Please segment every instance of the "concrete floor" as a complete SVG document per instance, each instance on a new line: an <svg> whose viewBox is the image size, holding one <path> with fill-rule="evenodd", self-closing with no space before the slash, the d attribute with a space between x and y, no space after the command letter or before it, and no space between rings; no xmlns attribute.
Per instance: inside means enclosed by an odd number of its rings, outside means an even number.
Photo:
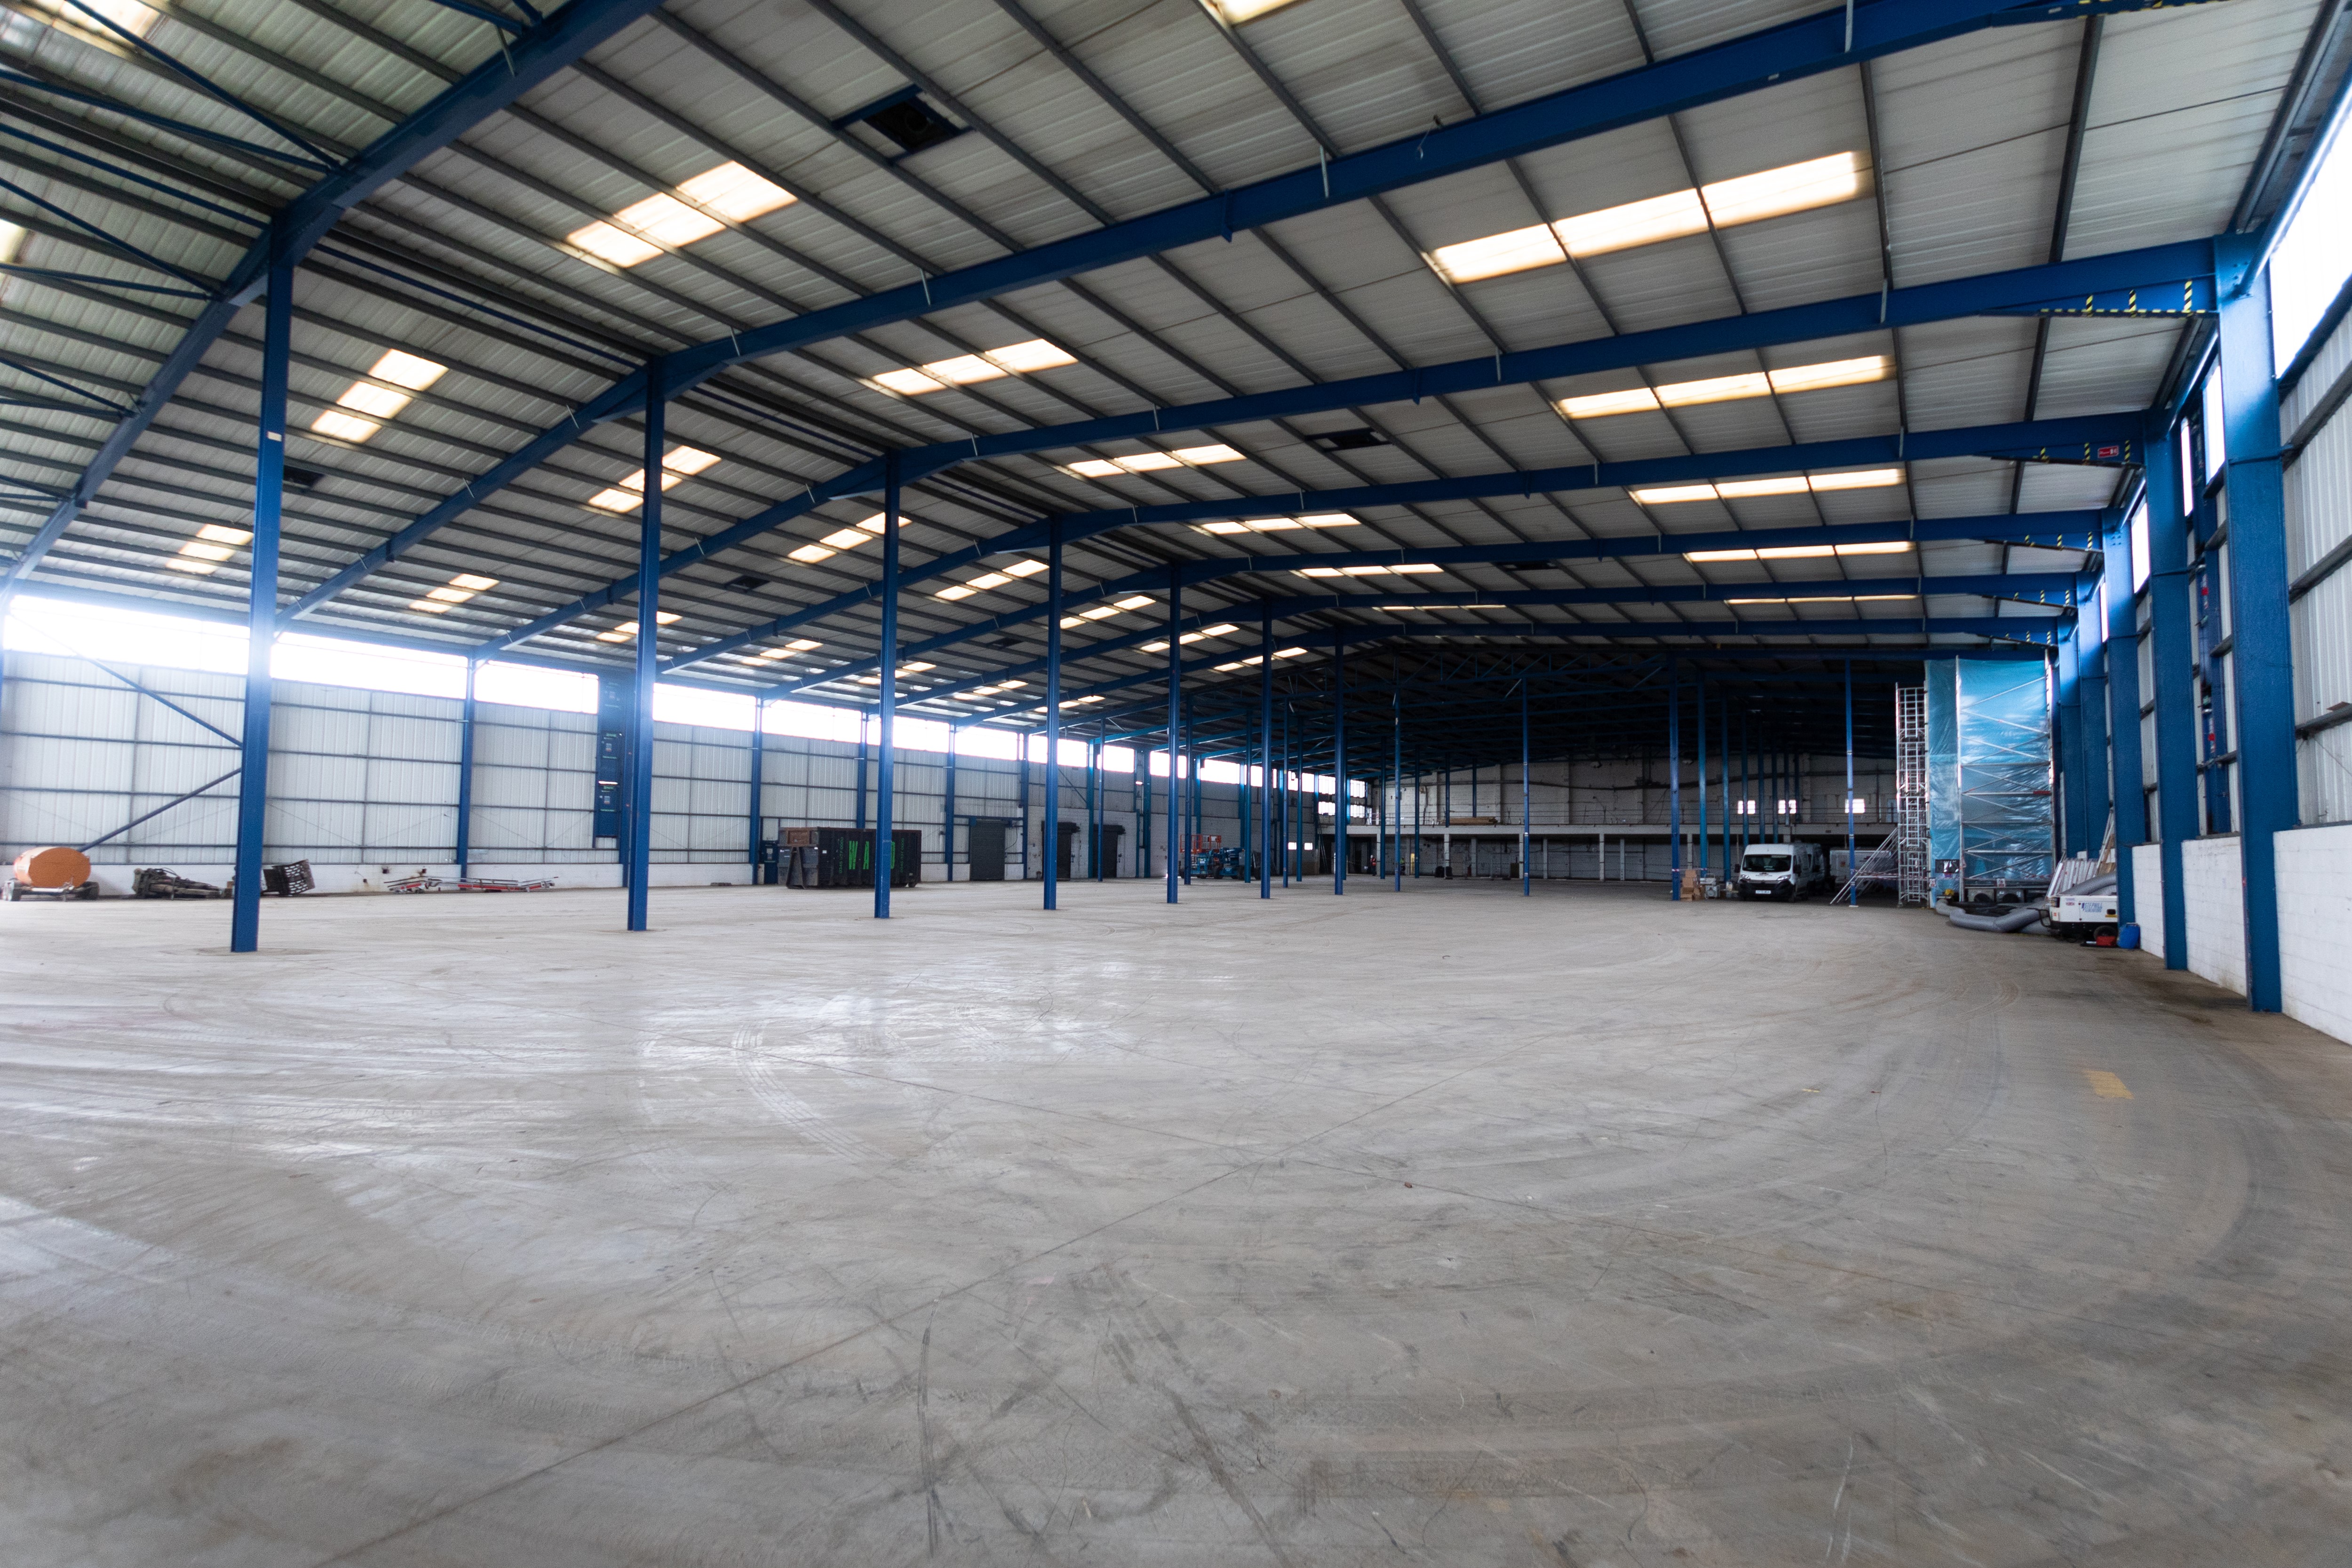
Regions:
<svg viewBox="0 0 2352 1568"><path fill-rule="evenodd" d="M265 955L231 959L221 905L0 906L0 1563L525 1568L828 1563L1255 1564L2340 1564L2352 1558L2352 1049L2131 954L1969 933L1895 910L1667 904L1656 889L1422 884L1401 897L1360 880L1347 900L1203 884L1171 910L1152 885L1077 886L1048 918L1030 885L926 887L877 928L858 894L657 889L655 933L622 933L620 894L315 900L267 908Z"/></svg>

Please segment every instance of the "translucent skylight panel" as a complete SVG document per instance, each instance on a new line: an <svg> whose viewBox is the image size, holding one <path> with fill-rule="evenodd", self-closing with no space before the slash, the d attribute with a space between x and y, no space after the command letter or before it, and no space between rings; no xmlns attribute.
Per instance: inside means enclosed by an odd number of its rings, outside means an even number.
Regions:
<svg viewBox="0 0 2352 1568"><path fill-rule="evenodd" d="M1741 495L1799 493L1805 489L1820 492L1886 487L1903 483L1904 472L1899 468L1843 472L1812 476L1795 482L1787 489L1743 488L1790 484L1788 480L1732 481L1721 486L1711 484L1633 489L1629 492L1634 500L1643 505L1666 504L1729 498L1737 499Z"/></svg>
<svg viewBox="0 0 2352 1568"><path fill-rule="evenodd" d="M1660 406L1684 406L1760 397L1774 394L1790 395L1871 383L1885 379L1892 373L1891 362L1885 355L1870 355L1789 368L1662 384L1654 389L1635 388L1563 398L1557 406L1571 419L1588 419L1656 410Z"/></svg>
<svg viewBox="0 0 2352 1568"><path fill-rule="evenodd" d="M869 378L875 384L906 395L919 395L953 386L998 379L1009 374L1028 374L1077 363L1075 357L1049 341L1039 339L922 364L881 372Z"/></svg>
<svg viewBox="0 0 2352 1568"><path fill-rule="evenodd" d="M592 223L565 236L570 244L624 268L635 266L668 248L680 248L717 233L729 222L743 222L792 203L795 197L740 164L729 163L687 180L678 187L688 201L660 192L620 210L609 220Z"/></svg>
<svg viewBox="0 0 2352 1568"><path fill-rule="evenodd" d="M639 621L632 620L621 624L610 630L597 634L597 640L607 642L631 641L639 632ZM677 613L657 611L656 618L659 626L668 626L680 619L681 616Z"/></svg>
<svg viewBox="0 0 2352 1568"><path fill-rule="evenodd" d="M1865 163L1860 153L1847 152L1691 189L1686 189L1538 225L1437 247L1425 258L1439 276L1459 284L1556 264L1571 257L1581 259L1706 232L1711 216L1715 227L1733 226L1853 199L1865 189Z"/></svg>
<svg viewBox="0 0 2352 1568"><path fill-rule="evenodd" d="M214 573L219 563L232 559L236 548L248 543L252 536L250 531L213 524L205 524L198 529L195 537L181 546L177 553L164 562L167 566L192 574L203 575Z"/></svg>
<svg viewBox="0 0 2352 1568"><path fill-rule="evenodd" d="M1213 522L1195 526L1197 531L1212 534L1225 534L1279 531L1300 529L1318 529L1358 525L1360 521L1344 512L1291 517L1272 517Z"/></svg>
<svg viewBox="0 0 2352 1568"><path fill-rule="evenodd" d="M452 577L446 584L433 588L422 598L411 602L407 608L427 614L444 614L453 605L464 603L498 584L498 580L478 574L460 573Z"/></svg>
<svg viewBox="0 0 2352 1568"><path fill-rule="evenodd" d="M367 441L385 422L397 416L413 399L411 394L429 389L446 372L446 366L395 349L383 353L370 370L369 376L409 389L405 392L373 384L368 381L354 381L337 399L337 407L323 412L311 423L313 432L356 443Z"/></svg>
<svg viewBox="0 0 2352 1568"><path fill-rule="evenodd" d="M1159 471L1182 466L1201 466L1243 460L1246 455L1228 446L1218 444L1177 449L1171 452L1150 452L1105 459L1087 459L1066 466L1064 471L1081 478L1112 478L1120 474Z"/></svg>
<svg viewBox="0 0 2352 1568"><path fill-rule="evenodd" d="M1300 569L1297 574L1304 577L1318 578L1373 576L1378 575L1431 574L1443 571L1444 567L1433 563L1405 563L1388 565L1371 565L1343 567L1318 567Z"/></svg>
<svg viewBox="0 0 2352 1568"><path fill-rule="evenodd" d="M669 450L663 458L664 472L660 488L667 491L687 478L698 474L721 460L719 455L682 446ZM591 499L587 505L603 510L625 512L635 510L643 503L644 470L640 468Z"/></svg>

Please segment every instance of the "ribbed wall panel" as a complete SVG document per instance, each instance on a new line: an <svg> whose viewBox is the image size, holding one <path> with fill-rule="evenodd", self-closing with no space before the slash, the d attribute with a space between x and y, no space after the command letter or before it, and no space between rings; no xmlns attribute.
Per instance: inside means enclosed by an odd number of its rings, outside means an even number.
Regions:
<svg viewBox="0 0 2352 1568"><path fill-rule="evenodd" d="M267 857L331 864L444 865L454 853L462 705L457 700L282 680L274 691ZM11 654L0 731L0 845L89 842L236 767L236 747L79 659ZM476 862L610 863L614 847L592 840L595 716L482 703L476 713L472 841ZM657 724L652 844L657 858L739 865L747 856L751 735L741 731ZM849 825L860 816L856 744L771 734L763 738L761 813L765 823ZM210 794L178 805L98 849L94 858L113 863L217 865L233 850L237 787L233 778ZM929 752L900 752L896 766L897 825L923 831L927 861L936 868L942 847L946 761ZM241 682L236 676L140 668L123 673L236 734L242 724ZM957 816L1019 816L1017 763L962 756L956 764ZM1132 778L1112 773L1103 784L1107 818L1132 826ZM1227 786L1213 786L1206 830L1236 838ZM1062 782L1067 820L1085 820L1083 775L1071 769ZM1028 814L1039 816L1045 770L1033 768ZM864 812L870 824L877 769L868 752Z"/></svg>

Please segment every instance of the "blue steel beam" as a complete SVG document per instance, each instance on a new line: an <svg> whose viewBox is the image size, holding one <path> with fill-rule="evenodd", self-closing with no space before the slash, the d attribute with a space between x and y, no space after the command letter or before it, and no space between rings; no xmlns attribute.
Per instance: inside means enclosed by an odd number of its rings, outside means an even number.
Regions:
<svg viewBox="0 0 2352 1568"><path fill-rule="evenodd" d="M2074 607L2077 579L2072 573L1973 574L1932 578L1901 577L1658 587L1637 584L1608 589L1517 590L1490 593L1309 595L1266 600L1250 605L1267 624L1317 613L1405 609L1420 613L1477 605L1511 608L1601 605L1720 603L1727 601L1849 597L1858 594L1991 596L2065 608ZM974 688L1052 671L1050 658L995 669L923 694L924 702L948 700ZM1061 651L1060 664L1122 653L1169 634L1158 627ZM761 695L769 699L787 697L851 679L867 668L859 662L780 684ZM1398 628L1479 636L1486 628L1485 623L1451 623L1441 626L1402 621ZM1179 632L1190 633L1228 617L1213 610L1184 617ZM960 635L902 649L904 658L926 654L962 638ZM1164 569L1135 579L1139 584L1166 577ZM1670 632L1676 623L1660 621L1655 626ZM1622 623L1598 623L1604 627L1621 627Z"/></svg>
<svg viewBox="0 0 2352 1568"><path fill-rule="evenodd" d="M1215 557L1184 563L1184 581L1194 585L1234 576L1290 573L1307 566L1376 564L1409 560L1443 565L1675 556L1686 552L1956 540L1990 541L2080 550L2095 548L2100 513L2092 510L1941 519L1595 539L1442 547L1425 551L1360 552L1286 556ZM1038 605L953 629L901 651L918 657L1038 619L1046 612ZM1066 597L1066 606L1158 590L1167 569L1152 568ZM684 667L818 617L804 610L771 630L728 638L672 658L670 668ZM857 662L772 688L768 695L779 696L871 670L871 663ZM843 610L869 601L873 594L843 595ZM1496 602L1486 595L1464 595L1462 602ZM1341 600L1315 608L1348 607Z"/></svg>
<svg viewBox="0 0 2352 1568"><path fill-rule="evenodd" d="M233 269L217 297L199 312L128 415L115 426L71 489L0 577L0 603L21 582L84 509L238 312L262 294L275 246L298 263L352 207L485 119L498 112L661 5L662 0L574 0L533 27L285 205Z"/></svg>
<svg viewBox="0 0 2352 1568"><path fill-rule="evenodd" d="M1334 628L1304 634L1287 640L1310 649L1427 638L1505 637L1681 640L1693 638L1871 636L1917 637L1956 635L2000 638L2047 648L2073 624L2072 611L2035 618L1981 616L1860 618L1784 621L1668 622L1609 624L1558 623ZM1171 640L1170 668L1124 677L1066 693L1065 704L1090 696L1106 696L1143 684L1177 679L1178 644ZM1774 656L1908 657L1964 651L1976 658L1980 650L1916 646L1880 648L1865 646L1859 648L1772 650ZM1216 663L1232 661L1222 654L1181 665L1183 677L1214 671ZM1039 703L998 711L997 721L1037 710Z"/></svg>
<svg viewBox="0 0 2352 1568"><path fill-rule="evenodd" d="M2210 300L2214 242L2198 240L1739 316L1109 418L1052 426L914 448L904 454L908 475L932 474L965 461L1045 451L1130 437L1160 435L1470 391L1949 320L1993 310L2021 300L2116 287L2148 287L2201 278ZM683 569L761 536L831 500L868 494L881 482L878 458L855 467L683 549L665 562L665 574ZM511 458L449 497L297 602L288 616L303 615L404 552L541 459L508 473ZM604 606L631 589L625 577L483 646L490 652ZM1038 526L1001 536L961 558L943 557L932 566L1041 543Z"/></svg>
<svg viewBox="0 0 2352 1568"><path fill-rule="evenodd" d="M1260 515L1276 509L1319 512L1559 491L1707 481L1765 473L1858 467L1982 454L2097 461L2096 453L2113 448L2121 462L2137 462L2139 415L2117 415L1863 437L1843 441L1381 485L1068 514L1060 519L1068 542L1126 527L1195 522ZM1390 551L1303 558L1253 557L1288 567L1464 559L1496 561L1573 558L1589 541L1471 548L1487 552L1461 558L1447 551ZM877 587L868 584L673 658L673 665L706 659L856 607L875 598ZM1049 525L1041 521L941 556L901 574L901 585L911 585L990 557L1043 545ZM570 605L481 646L485 658L585 612ZM2068 537L2052 541L2053 547L2093 548L2096 513L2072 514ZM579 604L590 608L610 602L616 590L609 588ZM1671 550L1712 547L1674 542ZM1743 537L1728 548L1759 542Z"/></svg>

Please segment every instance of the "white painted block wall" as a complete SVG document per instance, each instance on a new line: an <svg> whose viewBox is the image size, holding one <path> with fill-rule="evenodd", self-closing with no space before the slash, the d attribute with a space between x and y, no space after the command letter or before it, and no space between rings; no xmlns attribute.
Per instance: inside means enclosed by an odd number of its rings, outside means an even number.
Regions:
<svg viewBox="0 0 2352 1568"><path fill-rule="evenodd" d="M2191 839L2182 845L2182 871L2188 966L2191 973L2242 994L2247 989L2243 922L2242 876L2239 840L2231 836Z"/></svg>
<svg viewBox="0 0 2352 1568"><path fill-rule="evenodd" d="M2163 874L2161 846L2150 844L2133 847L2134 905L2137 922L2140 926L2142 949L2161 963L2164 957Z"/></svg>
<svg viewBox="0 0 2352 1568"><path fill-rule="evenodd" d="M2339 1039L2352 1041L2352 824L2303 828L2277 836L2283 1009L2288 1016Z"/></svg>

